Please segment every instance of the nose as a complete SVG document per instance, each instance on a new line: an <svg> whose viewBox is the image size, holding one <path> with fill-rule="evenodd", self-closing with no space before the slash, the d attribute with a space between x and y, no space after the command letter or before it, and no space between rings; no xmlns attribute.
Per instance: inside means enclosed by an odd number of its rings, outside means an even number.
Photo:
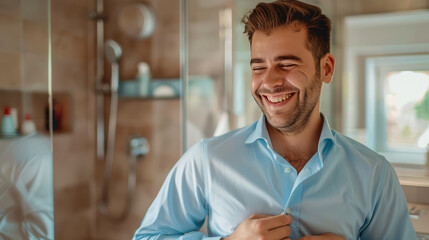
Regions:
<svg viewBox="0 0 429 240"><path fill-rule="evenodd" d="M268 68L264 77L263 83L264 87L270 89L282 86L283 85L285 80L283 74L281 74L281 70L275 67L271 67L269 68Z"/></svg>

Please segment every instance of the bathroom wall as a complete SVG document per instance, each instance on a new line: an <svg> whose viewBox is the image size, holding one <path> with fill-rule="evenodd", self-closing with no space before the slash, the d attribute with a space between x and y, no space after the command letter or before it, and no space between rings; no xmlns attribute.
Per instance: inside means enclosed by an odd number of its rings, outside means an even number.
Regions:
<svg viewBox="0 0 429 240"><path fill-rule="evenodd" d="M138 161L137 166L137 194L129 216L124 222L117 222L109 220L97 212L96 217L96 227L94 235L95 239L131 239L135 231L138 227L147 209L156 195L170 169L180 157L180 148L181 144L180 133L180 98L167 99L120 98L118 108L118 117L115 155L110 192L112 213L118 215L125 205L127 180L128 162L127 145L131 136L138 135L148 139L150 146L150 151L148 155ZM180 78L179 50L180 44L180 0L154 0L147 2L154 9L156 16L156 27L152 36L146 39L134 39L123 34L118 27L117 16L121 8L137 1L105 0L105 9L108 19L105 23L105 39L113 39L122 47L123 55L119 62L120 76L121 81L134 80L137 73L137 63L142 62L148 62L153 78ZM95 177L96 181L97 198L101 191L104 163L96 161Z"/></svg>
<svg viewBox="0 0 429 240"><path fill-rule="evenodd" d="M52 24L52 73L54 93L66 93L70 94L71 132L54 134L54 177L55 199L55 239L130 239L139 225L146 210L158 191L168 172L180 156L180 99L135 99L120 98L119 102L117 132L111 191L111 209L114 215L120 212L124 206L126 191L128 164L127 146L130 136L139 135L147 138L151 146L150 153L137 164L137 195L129 217L123 222L111 221L98 213L96 206L101 191L104 163L95 159L95 96L94 92L95 60L95 23L88 18L88 12L95 9L95 1L77 0L51 0ZM137 40L124 36L117 27L116 18L119 8L136 1L105 0L106 19L105 24L105 39L113 39L122 46L123 53L120 63L120 80L130 80L135 78L138 62L145 61L149 63L154 78L180 78L179 49L179 1L155 0L149 2L156 12L157 18L157 26L153 36L147 39ZM110 65L106 63L106 77Z"/></svg>
<svg viewBox="0 0 429 240"><path fill-rule="evenodd" d="M18 109L18 131L25 114L30 114L35 122L39 130L44 130L44 122L45 124L44 112L48 102L48 22L47 17L48 5L46 0L41 0L36 6L29 1L4 0L0 2L0 95L0 108L3 115L3 108L7 106Z"/></svg>
<svg viewBox="0 0 429 240"><path fill-rule="evenodd" d="M116 167L114 167L111 196L112 206L114 210L122 209L125 198L127 163L127 154L126 147L130 136L136 134L146 137L149 141L151 148L150 153L138 163L137 170L138 175L137 194L134 205L128 218L125 222L121 223L112 222L97 214L97 224L96 235L97 239L129 239L139 225L144 214L152 200L157 193L165 177L180 155L180 99L155 100L151 99L121 99L119 103L116 152ZM106 22L106 39L111 38L117 41L123 48L123 57L120 63L121 75L121 80L133 79L136 75L136 67L138 62L145 61L149 63L153 78L179 78L179 1L167 1L151 1L150 4L154 9L156 15L157 25L154 33L149 39L137 40L128 37L119 32L114 20L118 10L129 2L119 1L106 1L106 13L112 16L112 21ZM104 167L97 164L97 179L101 179L101 173Z"/></svg>
<svg viewBox="0 0 429 240"><path fill-rule="evenodd" d="M95 123L95 108L93 88L93 65L94 45L93 41L95 30L94 25L88 18L88 11L93 9L95 1L79 0L51 0L51 15L52 21L51 25L52 61L52 88L53 94L67 94L70 98L69 106L62 106L69 108L71 125L69 131L59 133L55 132L53 136L54 162L54 196L55 218L55 239L90 239L95 230L95 188L94 179L95 133L94 129Z"/></svg>

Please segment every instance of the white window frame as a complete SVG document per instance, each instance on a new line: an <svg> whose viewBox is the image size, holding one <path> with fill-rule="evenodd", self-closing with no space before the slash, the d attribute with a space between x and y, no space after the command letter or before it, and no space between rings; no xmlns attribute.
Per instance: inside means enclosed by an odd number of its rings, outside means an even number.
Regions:
<svg viewBox="0 0 429 240"><path fill-rule="evenodd" d="M385 57L371 57L366 59L366 80L365 84L366 98L366 143L369 147L383 155L391 162L396 163L401 163L423 165L426 163L426 149L402 148L395 148L387 146L387 121L385 97L385 92L386 78L387 73L395 71L429 71L429 55L423 54L421 55L389 56Z"/></svg>

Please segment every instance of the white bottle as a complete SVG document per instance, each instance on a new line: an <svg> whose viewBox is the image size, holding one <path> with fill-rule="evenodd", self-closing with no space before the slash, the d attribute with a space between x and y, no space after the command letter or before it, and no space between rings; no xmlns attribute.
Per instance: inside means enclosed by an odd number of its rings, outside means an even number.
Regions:
<svg viewBox="0 0 429 240"><path fill-rule="evenodd" d="M140 96L149 96L150 94L150 80L151 78L149 65L145 62L142 62L138 64L138 73L137 78L138 88L138 92Z"/></svg>
<svg viewBox="0 0 429 240"><path fill-rule="evenodd" d="M5 107L4 110L4 114L2 119L1 134L4 136L15 136L16 134L13 117L12 118L11 112L9 107Z"/></svg>
<svg viewBox="0 0 429 240"><path fill-rule="evenodd" d="M32 120L30 115L28 113L25 118L25 119L22 124L21 129L23 135L28 135L36 132L36 129L34 121Z"/></svg>
<svg viewBox="0 0 429 240"><path fill-rule="evenodd" d="M17 130L18 126L18 113L17 108L10 108L10 113L14 123L15 131L16 133L18 129Z"/></svg>

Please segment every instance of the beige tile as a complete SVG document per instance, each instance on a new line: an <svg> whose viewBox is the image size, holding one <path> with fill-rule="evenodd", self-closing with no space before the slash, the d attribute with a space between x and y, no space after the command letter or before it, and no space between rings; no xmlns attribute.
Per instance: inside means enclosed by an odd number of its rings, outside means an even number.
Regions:
<svg viewBox="0 0 429 240"><path fill-rule="evenodd" d="M84 181L71 186L60 189L55 190L54 194L55 216L56 220L58 218L59 221L66 219L70 216L78 212L84 211L91 207L90 196L90 190L89 181Z"/></svg>
<svg viewBox="0 0 429 240"><path fill-rule="evenodd" d="M97 231L96 239L131 239L134 233L140 224L141 218L141 213L136 214L136 212L133 207L129 213L128 217L122 222L118 222L112 221L108 219L99 213L97 213L97 223L96 227ZM115 216L119 215L123 209L125 200L126 192L126 187L119 184L113 184L110 193L110 199L111 203L110 208L111 213ZM141 205L146 206L149 204L145 203ZM137 201L138 199L134 199Z"/></svg>
<svg viewBox="0 0 429 240"><path fill-rule="evenodd" d="M23 40L22 50L27 53L30 53L42 55L48 55L49 42L48 29L48 25L46 24L37 23L29 21L23 21L23 36L22 40Z"/></svg>
<svg viewBox="0 0 429 240"><path fill-rule="evenodd" d="M87 86L87 77L86 73L87 69L85 62L76 59L64 58L60 56L53 56L52 61L52 88L54 92L69 91L73 89L73 91L81 91L85 92L88 91Z"/></svg>
<svg viewBox="0 0 429 240"><path fill-rule="evenodd" d="M0 13L11 16L19 17L20 15L21 1L19 0L0 0Z"/></svg>
<svg viewBox="0 0 429 240"><path fill-rule="evenodd" d="M48 24L48 13L49 7L48 0L20 0L21 2L21 17L26 20L27 20L47 26Z"/></svg>
<svg viewBox="0 0 429 240"><path fill-rule="evenodd" d="M28 90L39 91L47 92L49 83L48 75L49 71L48 64L48 58L47 54L43 55L34 54L30 53L24 53L22 56L22 74L21 85L24 89Z"/></svg>
<svg viewBox="0 0 429 240"><path fill-rule="evenodd" d="M53 142L54 150L54 175L55 183L54 185L55 189L60 189L77 183L84 180L88 181L93 178L93 174L94 170L93 166L94 154L94 143L88 142L86 136L87 132L77 131L73 129L71 133L64 133L54 134ZM78 120L82 122L86 120Z"/></svg>
<svg viewBox="0 0 429 240"><path fill-rule="evenodd" d="M137 171L137 188L135 201L132 207L131 214L124 223L115 224L114 226L102 216L97 215L97 236L101 239L129 239L137 228L141 221L144 214L158 192L169 171L178 159L180 155L180 100L151 100L121 99L119 105L117 134L115 150L115 161L113 165L111 197L112 205L112 211L120 211L124 205L126 191L128 164L128 156L126 145L129 138L132 134L139 134L147 138L151 146L149 154L137 162L136 173ZM97 196L99 196L101 189L101 181L104 164L99 162L96 166L98 188L97 189Z"/></svg>
<svg viewBox="0 0 429 240"><path fill-rule="evenodd" d="M52 56L64 58L68 58L77 59L81 61L86 61L87 53L87 41L86 36L82 36L68 31L60 30L57 31L53 30L52 33Z"/></svg>
<svg viewBox="0 0 429 240"><path fill-rule="evenodd" d="M90 222L92 211L90 210L83 211L75 212L67 216L67 218L59 220L55 217L55 239L68 240L73 240L80 239L84 240L91 239L91 228L93 223Z"/></svg>
<svg viewBox="0 0 429 240"><path fill-rule="evenodd" d="M12 17L7 15L1 14L0 15L0 34L0 46L0 50L10 52L19 53L20 51L21 45L20 47L21 39L21 20L17 17Z"/></svg>
<svg viewBox="0 0 429 240"><path fill-rule="evenodd" d="M21 86L21 57L19 54L13 53L4 52L0 51L0 88L5 89L19 89Z"/></svg>
<svg viewBox="0 0 429 240"><path fill-rule="evenodd" d="M180 75L180 22L180 12L176 10L180 8L180 1L152 1L152 4L157 14L157 27L152 37L153 41L151 49L151 61L154 73L157 78L178 78ZM157 10L162 9L162 14Z"/></svg>
<svg viewBox="0 0 429 240"><path fill-rule="evenodd" d="M68 186L72 185L84 180L88 180L92 179L93 173L93 168L86 165L93 157L91 154L87 154L77 153L75 152L80 152L80 150L71 150L67 153L58 153L59 147L59 143L55 144L56 141L54 136L54 180L54 186L56 190Z"/></svg>
<svg viewBox="0 0 429 240"><path fill-rule="evenodd" d="M84 5L78 3L78 1L51 1L52 9L56 9L53 11L51 11L52 27L53 31L63 30L64 31L69 31L81 35L87 35L87 26L90 21L88 14L88 8Z"/></svg>

